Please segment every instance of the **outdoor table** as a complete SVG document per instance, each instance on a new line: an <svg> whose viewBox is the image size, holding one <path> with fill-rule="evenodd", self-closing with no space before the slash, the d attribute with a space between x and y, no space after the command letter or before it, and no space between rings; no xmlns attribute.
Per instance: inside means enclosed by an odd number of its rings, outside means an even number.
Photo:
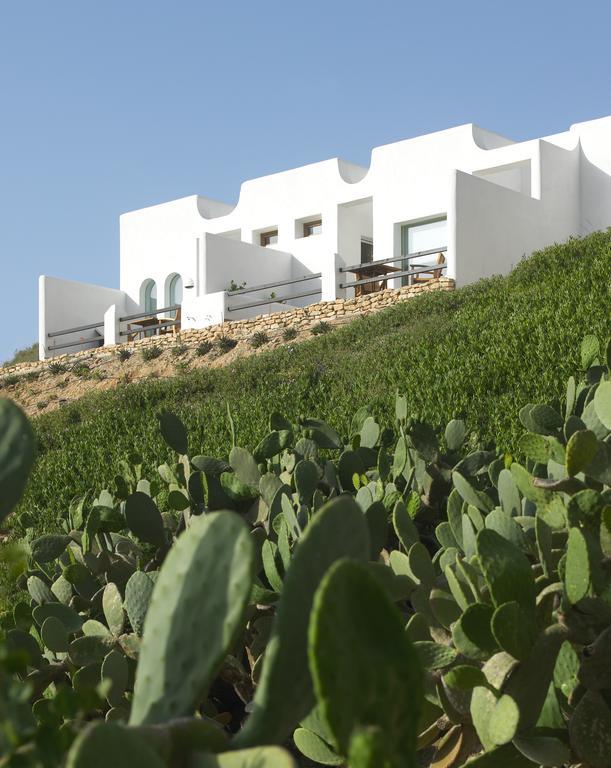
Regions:
<svg viewBox="0 0 611 768"><path fill-rule="evenodd" d="M384 264L373 264L369 265L365 263L358 268L351 270L356 276L357 280L380 276L385 278L378 283L374 282L355 286L355 298L369 293L373 293L387 288L387 281L392 273L401 271L402 269Z"/></svg>

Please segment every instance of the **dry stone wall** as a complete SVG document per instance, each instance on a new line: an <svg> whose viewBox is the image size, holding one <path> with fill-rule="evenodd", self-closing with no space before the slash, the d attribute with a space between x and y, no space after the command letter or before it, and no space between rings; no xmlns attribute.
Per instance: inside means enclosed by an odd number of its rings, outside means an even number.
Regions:
<svg viewBox="0 0 611 768"><path fill-rule="evenodd" d="M271 337L282 334L289 327L299 332L309 329L323 321L333 325L344 323L361 316L379 311L393 304L407 300L422 293L433 291L448 291L454 289L454 280L443 277L417 285L403 287L397 290L388 289L356 298L314 303L302 308L258 316L247 320L230 321L201 329L185 330L178 335L164 334L138 340L121 345L132 348L156 345L161 347L176 344L179 337L181 343L193 348L205 340L213 343L222 335L238 341L249 338L257 332L264 332ZM75 353L56 356L53 360L77 364L81 357L89 358L107 355L117 347L106 347L90 349ZM0 369L0 375L24 373L35 370L44 370L51 360L39 362L22 363Z"/></svg>

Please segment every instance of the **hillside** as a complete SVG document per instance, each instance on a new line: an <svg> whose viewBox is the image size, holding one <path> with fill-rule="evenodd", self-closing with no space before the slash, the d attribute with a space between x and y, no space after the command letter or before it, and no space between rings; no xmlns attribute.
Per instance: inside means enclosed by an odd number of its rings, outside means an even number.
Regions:
<svg viewBox="0 0 611 768"><path fill-rule="evenodd" d="M106 392L92 393L54 412L39 416L34 422L39 444L39 457L21 508L38 512L40 530L49 529L65 511L72 495L112 482L119 460L135 450L141 454L148 473L168 450L160 438L156 414L166 408L181 416L189 432L192 454L227 455L230 443L226 413L229 406L241 445L254 446L265 432L269 412L279 411L291 418L315 414L346 434L351 417L360 405L370 404L382 424L391 422L396 390L406 394L409 413L440 426L455 417L462 417L474 434L472 440L487 443L494 439L501 449L515 444L522 430L516 416L523 403L563 398L564 380L579 367L578 350L583 334L590 333L605 339L611 330L608 293L611 276L611 231L549 247L522 262L509 277L488 279L456 291L421 296L303 343L290 343L220 368L206 368L168 378L128 384Z"/></svg>

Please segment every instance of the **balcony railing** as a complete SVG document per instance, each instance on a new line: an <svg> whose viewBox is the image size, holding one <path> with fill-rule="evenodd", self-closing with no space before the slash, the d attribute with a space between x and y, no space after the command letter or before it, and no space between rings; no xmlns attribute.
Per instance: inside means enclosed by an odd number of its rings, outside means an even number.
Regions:
<svg viewBox="0 0 611 768"><path fill-rule="evenodd" d="M50 351L65 349L77 346L82 346L94 343L98 346L103 345L103 335L99 333L97 337L86 339L81 338L75 341L62 343L51 346L47 346L47 350ZM56 338L61 336L65 336L90 330L96 330L104 326L104 321L94 323L61 330L47 333L47 338Z"/></svg>
<svg viewBox="0 0 611 768"><path fill-rule="evenodd" d="M119 333L120 337L128 337L137 335L141 333L149 334L153 334L162 329L171 328L176 326L180 327L181 321L179 314L181 307L180 303L158 309L145 312L142 311L119 318L119 323L132 323L137 327L128 327L128 329ZM154 322L149 322L159 317L157 316L171 312L177 312L176 318Z"/></svg>
<svg viewBox="0 0 611 768"><path fill-rule="evenodd" d="M380 273L372 277L363 278L338 284L341 289L360 286L373 283L418 275L422 273L428 273L441 272L447 268L447 264L444 260L442 263L418 265L408 270L400 270L386 274ZM402 255L338 268L340 273L364 271L379 266L399 262L404 262L437 254L443 254L447 252L447 247L443 247Z"/></svg>
<svg viewBox="0 0 611 768"><path fill-rule="evenodd" d="M232 291L227 292L227 297L232 297L245 294L271 290L285 286L301 283L312 280L319 279L323 276L320 272L286 280L254 286L242 288ZM321 288L317 288L312 290L304 291L300 293L284 296L277 296L273 295L268 298L240 305L227 306L227 312L233 312L265 305L273 303L284 303L292 300L321 294Z"/></svg>

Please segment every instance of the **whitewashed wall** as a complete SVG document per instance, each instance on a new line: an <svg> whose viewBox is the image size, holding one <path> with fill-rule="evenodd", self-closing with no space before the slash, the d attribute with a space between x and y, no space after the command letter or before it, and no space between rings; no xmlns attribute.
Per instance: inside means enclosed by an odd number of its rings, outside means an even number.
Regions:
<svg viewBox="0 0 611 768"><path fill-rule="evenodd" d="M184 291L184 304L191 303L195 314L201 315L205 295L221 293L231 280L259 284L316 271L323 273L320 287L324 301L346 293L338 288L338 267L360 261L360 236L373 237L375 260L401 255L401 226L440 216L447 216L447 276L455 278L459 286L493 273L506 273L523 255L552 242L611 226L611 117L576 124L564 133L520 143L470 124L374 148L369 169L336 158L243 182L235 206L195 195L124 214L120 220L120 288L129 302L142 303L142 284L148 279L156 280L158 307L166 301L166 287L172 275L180 274L185 284L193 281L194 289ZM63 325L65 313L80 316L91 287L67 282L51 294L46 287L40 324ZM322 233L303 238L303 221L322 218ZM262 231L278 229L278 244L264 248L259 245ZM226 300L217 297L208 301L216 313ZM350 281L354 276L342 275L340 281ZM87 319L92 315L87 298Z"/></svg>
<svg viewBox="0 0 611 768"><path fill-rule="evenodd" d="M126 309L131 306L125 294L119 290L42 275L39 279L39 358L44 359L59 354L98 346L96 342L103 333L103 329L85 331L49 338L50 333L103 321L105 312L112 304L117 304ZM52 351L49 347L83 340L83 345Z"/></svg>

